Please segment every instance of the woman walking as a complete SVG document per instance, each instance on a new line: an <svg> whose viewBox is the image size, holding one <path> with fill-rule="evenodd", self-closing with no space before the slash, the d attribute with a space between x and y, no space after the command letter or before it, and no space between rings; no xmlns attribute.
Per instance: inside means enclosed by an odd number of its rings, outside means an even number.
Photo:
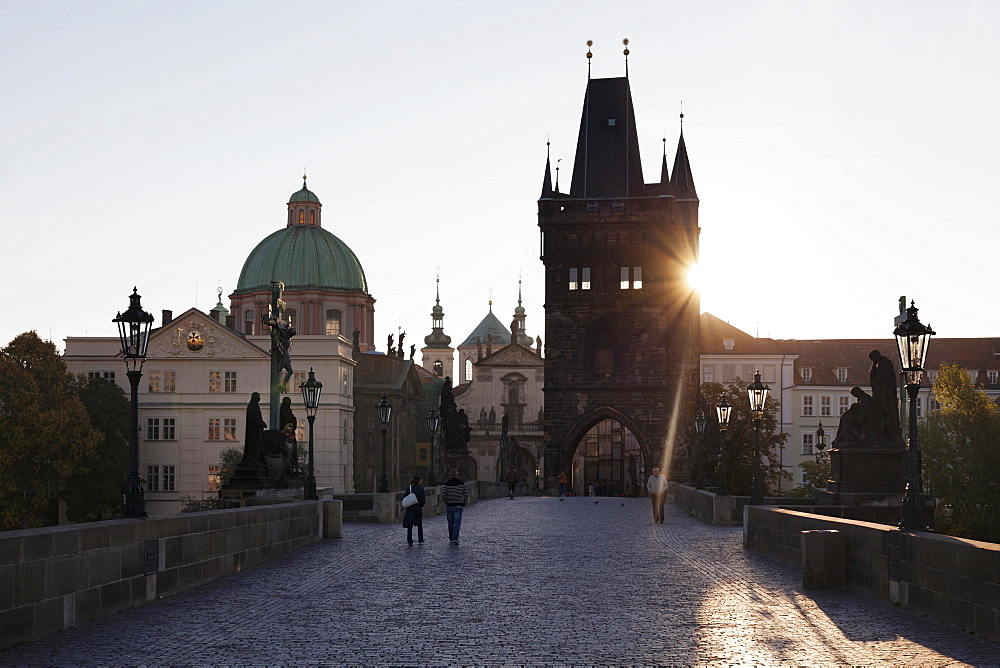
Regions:
<svg viewBox="0 0 1000 668"><path fill-rule="evenodd" d="M403 527L407 529L407 539L408 545L413 546L413 541L412 531L415 526L418 531L418 543L424 543L422 520L422 509L425 504L425 494L424 489L421 485L422 479L418 476L413 476L407 492L415 495L418 502L410 506L405 509L403 517Z"/></svg>

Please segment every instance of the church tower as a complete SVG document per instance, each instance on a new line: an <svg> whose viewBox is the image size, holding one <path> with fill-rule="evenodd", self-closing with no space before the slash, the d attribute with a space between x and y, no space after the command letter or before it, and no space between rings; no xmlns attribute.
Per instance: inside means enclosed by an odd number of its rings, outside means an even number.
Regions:
<svg viewBox="0 0 1000 668"><path fill-rule="evenodd" d="M440 304L439 287L440 280L438 277L436 287L436 296L435 305L432 309L432 333L424 338L425 347L421 348L422 358L422 366L436 377L440 378L449 377L453 378L454 349L450 347L451 337L445 334L443 324L444 312Z"/></svg>
<svg viewBox="0 0 1000 668"><path fill-rule="evenodd" d="M698 260L698 202L683 136L679 140L671 177L664 156L658 183L644 183L626 60L626 77L588 80L569 193L553 188L548 156L538 207L542 260L545 267L545 382L544 393L545 475L550 481L561 471L571 476L573 485L618 477L613 492L639 489L653 466L684 476L683 435L688 431L685 407L697 391L699 297L687 284L687 272ZM589 444L602 443L604 433L609 444L607 457L596 445L592 458Z"/></svg>

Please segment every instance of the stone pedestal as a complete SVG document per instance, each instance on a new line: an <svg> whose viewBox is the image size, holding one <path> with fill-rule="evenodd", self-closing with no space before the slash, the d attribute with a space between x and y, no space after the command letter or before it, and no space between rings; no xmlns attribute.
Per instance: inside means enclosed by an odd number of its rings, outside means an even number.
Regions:
<svg viewBox="0 0 1000 668"><path fill-rule="evenodd" d="M889 447L853 446L846 444L830 451L831 473L825 490L818 490L817 497L821 503L850 505L872 503L899 505L906 487L906 450L903 446Z"/></svg>

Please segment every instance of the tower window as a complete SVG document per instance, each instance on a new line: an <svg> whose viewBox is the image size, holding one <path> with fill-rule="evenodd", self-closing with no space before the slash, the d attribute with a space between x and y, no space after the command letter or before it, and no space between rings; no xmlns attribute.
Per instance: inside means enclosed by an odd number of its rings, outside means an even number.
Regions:
<svg viewBox="0 0 1000 668"><path fill-rule="evenodd" d="M599 202L586 202L586 213L595 213L599 211Z"/></svg>
<svg viewBox="0 0 1000 668"><path fill-rule="evenodd" d="M253 310L247 310L244 314L244 333L247 335L253 335L254 331L254 321L255 319Z"/></svg>
<svg viewBox="0 0 1000 668"><path fill-rule="evenodd" d="M473 364L471 358L467 358L465 362L464 376L465 376L463 380L467 382L471 381L473 373Z"/></svg>
<svg viewBox="0 0 1000 668"><path fill-rule="evenodd" d="M329 309L326 311L325 330L325 335L334 336L340 335L341 331L341 311L334 309Z"/></svg>
<svg viewBox="0 0 1000 668"><path fill-rule="evenodd" d="M582 275L581 288L583 290L590 290L591 285L590 276L591 271L589 267L584 267L581 271Z"/></svg>
<svg viewBox="0 0 1000 668"><path fill-rule="evenodd" d="M569 268L569 290L577 290L579 286L578 281L578 270L575 268Z"/></svg>
<svg viewBox="0 0 1000 668"><path fill-rule="evenodd" d="M298 221L299 225L304 224L304 210L300 209L298 212Z"/></svg>
<svg viewBox="0 0 1000 668"><path fill-rule="evenodd" d="M631 289L642 289L642 267L620 267L620 289L624 290Z"/></svg>
<svg viewBox="0 0 1000 668"><path fill-rule="evenodd" d="M611 206L612 206L612 212L625 212L625 202L613 202Z"/></svg>
<svg viewBox="0 0 1000 668"><path fill-rule="evenodd" d="M310 211L310 225L315 225L315 211Z"/></svg>
<svg viewBox="0 0 1000 668"><path fill-rule="evenodd" d="M587 290L591 289L591 267L585 267L581 268L569 268L569 290L579 290L577 289Z"/></svg>
<svg viewBox="0 0 1000 668"><path fill-rule="evenodd" d="M615 127L616 125L616 119L614 118L609 118L607 122L608 122L608 127Z"/></svg>
<svg viewBox="0 0 1000 668"><path fill-rule="evenodd" d="M432 367L432 371L434 376L439 378L443 376L443 363L439 360L434 360Z"/></svg>

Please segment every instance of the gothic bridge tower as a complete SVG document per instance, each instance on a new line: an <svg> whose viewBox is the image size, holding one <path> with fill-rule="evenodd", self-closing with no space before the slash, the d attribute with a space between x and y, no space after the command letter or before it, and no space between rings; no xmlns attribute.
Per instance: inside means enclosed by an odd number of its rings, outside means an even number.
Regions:
<svg viewBox="0 0 1000 668"><path fill-rule="evenodd" d="M653 466L665 468L677 478L686 477L687 405L697 391L699 297L687 283L687 272L698 260L698 200L681 130L671 175L668 170L665 146L659 183L644 183L627 68L625 77L588 80L569 193L553 188L548 156L538 211L542 259L545 269L545 380L544 395L545 475L550 482L560 471L567 473L578 493L594 482L605 485L607 493L644 492L645 477Z"/></svg>

